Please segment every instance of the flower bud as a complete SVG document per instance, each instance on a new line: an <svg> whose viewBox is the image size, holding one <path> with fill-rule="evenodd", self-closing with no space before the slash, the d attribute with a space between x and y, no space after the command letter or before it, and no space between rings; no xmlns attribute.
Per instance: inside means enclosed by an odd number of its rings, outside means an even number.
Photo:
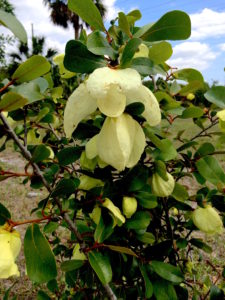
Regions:
<svg viewBox="0 0 225 300"><path fill-rule="evenodd" d="M19 253L21 248L21 244L20 235L15 229L11 232L10 232L4 229L0 228L0 250L1 248L0 255L0 277L2 280L14 275L19 277L20 273L16 264L15 265L15 261Z"/></svg>
<svg viewBox="0 0 225 300"><path fill-rule="evenodd" d="M122 202L122 207L123 213L126 217L127 218L131 218L132 215L136 212L137 208L137 202L136 198L132 197L128 197L124 196Z"/></svg>
<svg viewBox="0 0 225 300"><path fill-rule="evenodd" d="M172 194L175 185L175 181L172 175L167 172L168 181L167 179L167 181L162 178L158 173L154 173L152 177L152 192L157 196L162 197L166 197Z"/></svg>
<svg viewBox="0 0 225 300"><path fill-rule="evenodd" d="M197 228L203 232L210 234L222 233L223 228L223 224L221 219L219 215L215 209L212 206L208 205L206 207L202 208L203 207L198 207L193 213L192 218L193 222Z"/></svg>
<svg viewBox="0 0 225 300"><path fill-rule="evenodd" d="M100 221L101 213L101 208L99 206L95 206L91 213L89 215L92 220L93 220L96 225L98 225L99 221Z"/></svg>
<svg viewBox="0 0 225 300"><path fill-rule="evenodd" d="M83 151L80 158L80 164L82 169L87 170L93 171L95 168L97 163L97 159L96 158L92 159L87 158L85 151Z"/></svg>
<svg viewBox="0 0 225 300"><path fill-rule="evenodd" d="M195 99L195 95L193 93L189 93L186 98L191 101L194 99Z"/></svg>
<svg viewBox="0 0 225 300"><path fill-rule="evenodd" d="M144 44L142 42L138 48L138 49L133 58L144 57L148 57L149 53L149 51L148 47Z"/></svg>

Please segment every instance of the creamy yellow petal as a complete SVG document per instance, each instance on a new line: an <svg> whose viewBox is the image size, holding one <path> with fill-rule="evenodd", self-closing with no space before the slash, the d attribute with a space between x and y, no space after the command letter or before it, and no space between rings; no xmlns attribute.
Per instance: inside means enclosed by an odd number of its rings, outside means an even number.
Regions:
<svg viewBox="0 0 225 300"><path fill-rule="evenodd" d="M167 172L167 176L168 180L166 182L158 173L154 173L152 177L152 183L151 185L153 194L160 197L167 197L172 194L173 191L175 186L175 181L173 177L170 173Z"/></svg>
<svg viewBox="0 0 225 300"><path fill-rule="evenodd" d="M60 77L61 76L63 78L68 79L75 76L77 74L75 73L70 71L65 68L63 63L64 57L66 55L62 54L59 54L55 56L54 55L53 62L59 66Z"/></svg>
<svg viewBox="0 0 225 300"><path fill-rule="evenodd" d="M110 117L117 117L123 113L125 109L126 105L126 97L122 92L121 87L120 89L119 85L113 84L111 84L107 86L107 93L103 96L105 97L98 98L97 103L98 107L103 114Z"/></svg>
<svg viewBox="0 0 225 300"><path fill-rule="evenodd" d="M133 146L135 130L135 124L130 120L133 120L132 117L126 114L122 114L120 117L114 118L107 117L99 134L97 145L98 152L99 156L103 161L112 166L116 169L120 171L124 170L131 154Z"/></svg>
<svg viewBox="0 0 225 300"><path fill-rule="evenodd" d="M143 111L142 115L151 126L155 126L159 124L161 120L161 114L158 102L156 98L152 92L146 87L142 84L139 88L132 91L128 91L126 94L127 98L127 105L128 105L135 102L140 102L144 104L145 108L144 113Z"/></svg>
<svg viewBox="0 0 225 300"><path fill-rule="evenodd" d="M96 157L98 155L97 148L97 143L98 135L96 135L92 137L87 143L85 147L86 155L88 159L92 159Z"/></svg>
<svg viewBox="0 0 225 300"><path fill-rule="evenodd" d="M11 238L10 244L12 253L14 258L15 259L16 259L21 249L21 242L20 233L18 231L14 230L13 232L10 232Z"/></svg>
<svg viewBox="0 0 225 300"><path fill-rule="evenodd" d="M144 57L148 57L149 55L149 49L146 45L142 43L138 48L138 50L135 54L133 58Z"/></svg>
<svg viewBox="0 0 225 300"><path fill-rule="evenodd" d="M77 260L87 260L87 258L84 253L80 251L80 245L78 244L76 244L73 250L73 252L72 259Z"/></svg>
<svg viewBox="0 0 225 300"><path fill-rule="evenodd" d="M126 166L126 167L130 168L137 164L145 148L146 143L145 140L145 135L142 128L138 122L134 120L133 121L135 125L135 133L133 145L130 157L129 156L129 160Z"/></svg>
<svg viewBox="0 0 225 300"><path fill-rule="evenodd" d="M121 89L122 93L124 93L129 90L132 90L139 87L141 84L141 76L136 70L128 68L129 69L113 69L106 67L102 68L100 68L95 70L89 77L87 81L87 88L91 95L97 99L102 98L106 96L109 85L118 85Z"/></svg>
<svg viewBox="0 0 225 300"><path fill-rule="evenodd" d="M80 182L79 187L77 188L84 190L89 190L96 187L104 186L103 180L102 182L100 179L93 178L86 175L83 175L79 178Z"/></svg>
<svg viewBox="0 0 225 300"><path fill-rule="evenodd" d="M217 116L221 121L225 121L225 108L224 110L217 112Z"/></svg>
<svg viewBox="0 0 225 300"><path fill-rule="evenodd" d="M71 137L71 136L73 132L76 128L80 121L84 119L96 110L97 108L96 100L90 95L86 88L85 84L83 83L75 90L69 98L67 102L64 114L64 129L67 137Z"/></svg>

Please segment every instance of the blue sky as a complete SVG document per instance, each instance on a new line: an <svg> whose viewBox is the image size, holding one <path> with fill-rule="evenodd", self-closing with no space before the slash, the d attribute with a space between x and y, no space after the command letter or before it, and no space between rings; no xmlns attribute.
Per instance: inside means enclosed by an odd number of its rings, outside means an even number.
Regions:
<svg viewBox="0 0 225 300"><path fill-rule="evenodd" d="M173 55L168 62L171 66L180 68L189 67L193 67L200 70L208 82L212 83L213 80L217 80L221 84L225 85L225 74L224 70L225 64L225 0L176 0L172 1L164 0L142 0L138 1L130 0L103 0L108 9L108 14L106 18L106 23L117 15L120 10L126 13L133 9L139 8L142 13L142 18L137 24L140 26L157 20L165 13L172 10L182 10L186 12L190 15L192 23L192 36L187 40L173 43L174 49ZM67 41L73 38L73 29L65 30L60 27L55 26L50 22L49 13L42 0L12 0L10 1L15 7L17 16L25 26L29 36L31 36L31 23L33 23L35 35L43 35L47 37L47 45L56 48L63 53ZM8 51L13 50L9 47Z"/></svg>

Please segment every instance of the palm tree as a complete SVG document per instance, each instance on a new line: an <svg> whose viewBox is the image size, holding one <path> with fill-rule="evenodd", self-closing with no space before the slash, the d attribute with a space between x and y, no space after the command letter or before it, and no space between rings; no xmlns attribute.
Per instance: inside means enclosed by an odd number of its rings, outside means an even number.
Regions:
<svg viewBox="0 0 225 300"><path fill-rule="evenodd" d="M69 24L72 24L74 31L75 39L78 39L80 31L83 27L83 26L78 15L77 15L68 9L67 4L68 0L43 0L44 4L48 6L51 10L51 12L50 16L53 23L60 26L64 28L68 28ZM102 17L104 17L106 10L105 6L103 5L101 0L95 0L94 2L97 7L99 10Z"/></svg>

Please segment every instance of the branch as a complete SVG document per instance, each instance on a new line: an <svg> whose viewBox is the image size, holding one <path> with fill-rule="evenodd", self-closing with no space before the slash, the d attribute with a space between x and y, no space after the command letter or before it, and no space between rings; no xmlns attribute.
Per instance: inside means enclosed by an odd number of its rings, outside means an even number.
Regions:
<svg viewBox="0 0 225 300"><path fill-rule="evenodd" d="M13 85L16 80L15 79L10 81L5 85L5 86L0 89L0 93L4 92L9 86Z"/></svg>
<svg viewBox="0 0 225 300"><path fill-rule="evenodd" d="M202 134L203 133L207 131L207 130L211 128L215 125L218 124L219 120L218 122L218 118L216 119L208 126L202 130L200 132L190 139L190 141L192 141L201 136Z"/></svg>
<svg viewBox="0 0 225 300"><path fill-rule="evenodd" d="M32 155L20 141L14 131L8 123L7 120L1 112L0 114L0 118L2 121L5 128L9 135L10 135L21 151L23 155L29 162L32 166L37 176L39 176L47 190L48 190L50 194L53 190L53 189L46 180L43 175L38 165L32 161ZM80 234L76 225L70 218L68 213L64 211L63 212L62 206L58 198L54 198L54 199L64 219L68 225L70 229L75 235L79 243L81 243L83 247L85 247L85 243L82 238L81 234ZM103 285L107 295L110 300L117 300L117 298L113 292L110 286L107 284L108 285Z"/></svg>

